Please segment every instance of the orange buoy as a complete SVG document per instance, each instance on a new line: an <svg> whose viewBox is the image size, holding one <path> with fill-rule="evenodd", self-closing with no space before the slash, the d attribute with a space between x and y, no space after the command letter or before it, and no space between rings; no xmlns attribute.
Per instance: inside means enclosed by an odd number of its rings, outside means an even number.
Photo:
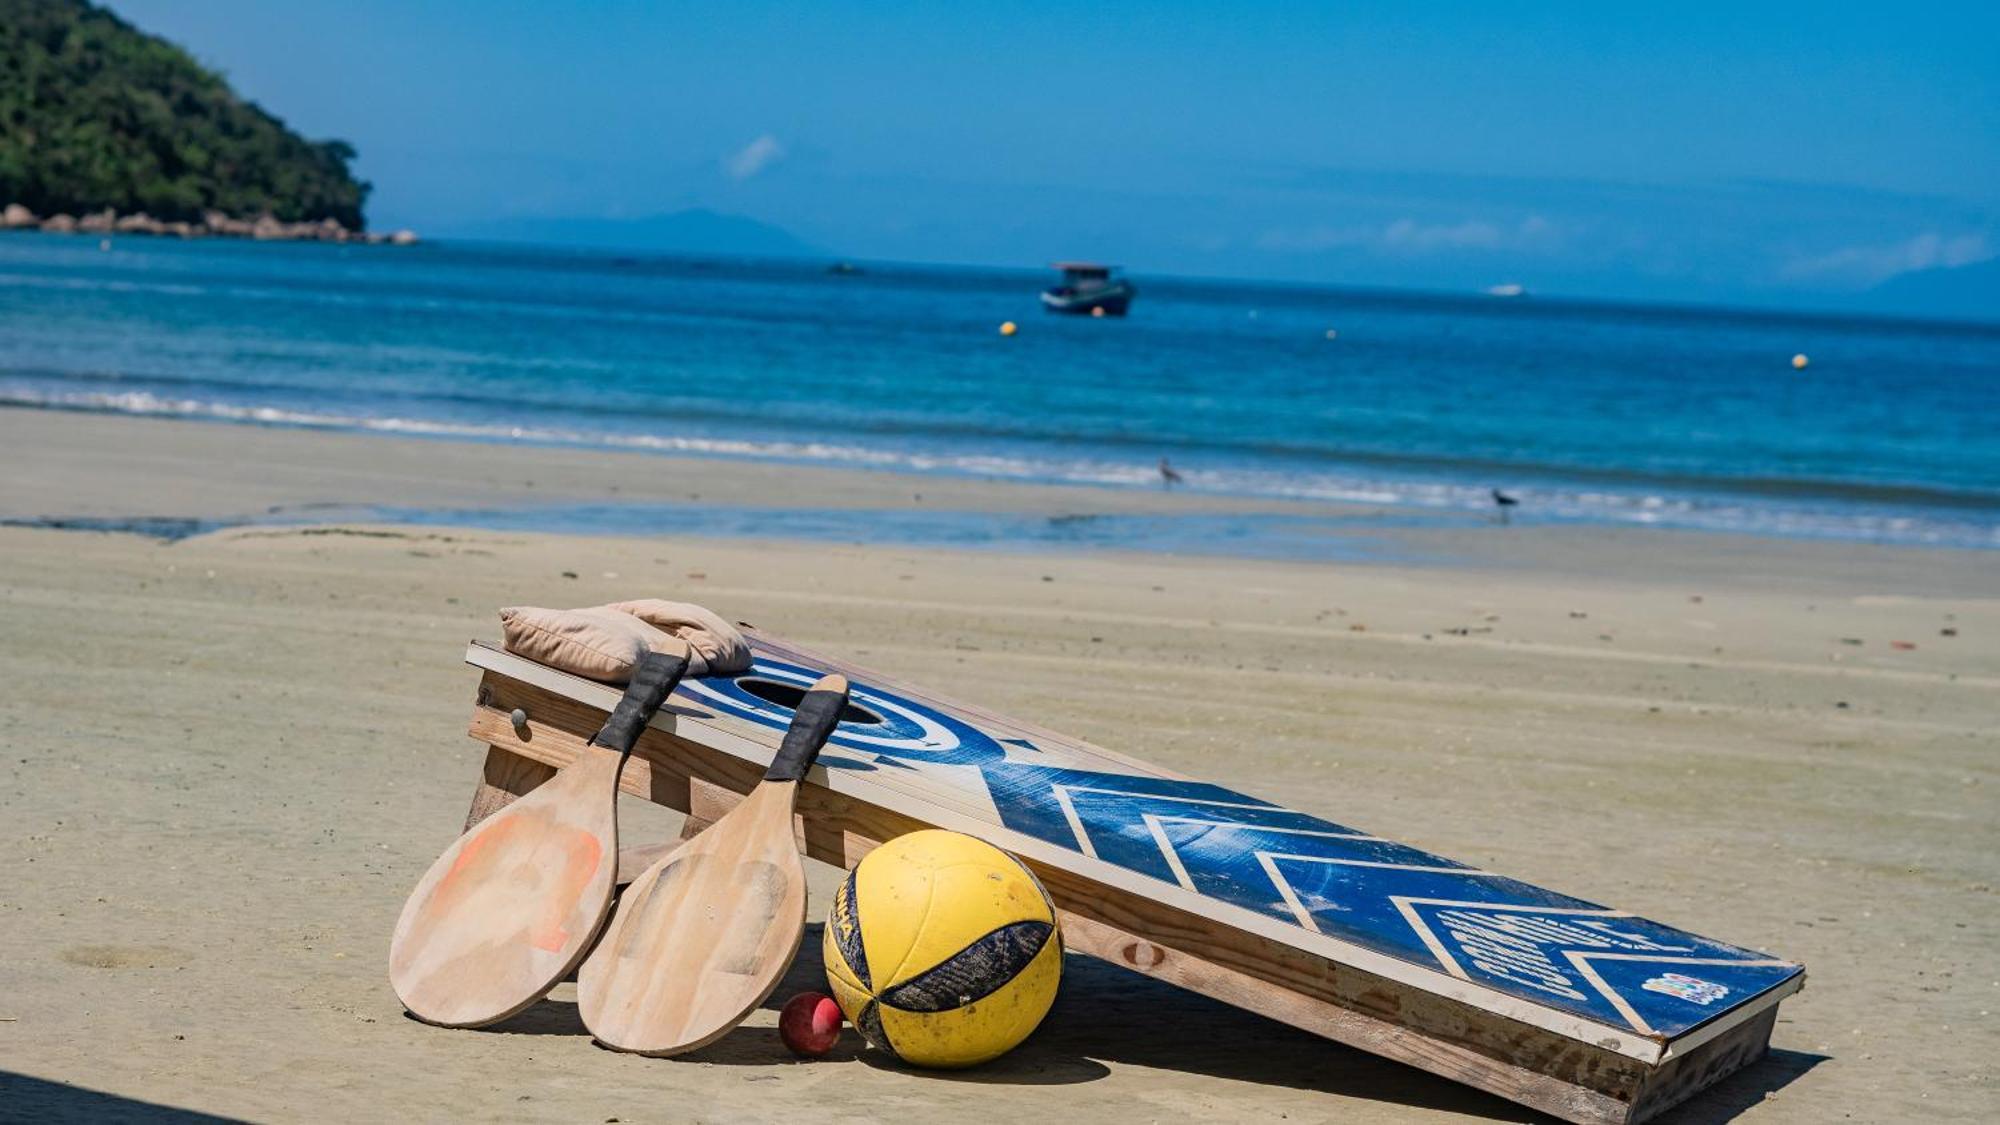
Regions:
<svg viewBox="0 0 2000 1125"><path fill-rule="evenodd" d="M1009 337L1013 336L1018 330L1016 323L1012 321L1005 321L999 327L999 332L1002 336Z"/></svg>

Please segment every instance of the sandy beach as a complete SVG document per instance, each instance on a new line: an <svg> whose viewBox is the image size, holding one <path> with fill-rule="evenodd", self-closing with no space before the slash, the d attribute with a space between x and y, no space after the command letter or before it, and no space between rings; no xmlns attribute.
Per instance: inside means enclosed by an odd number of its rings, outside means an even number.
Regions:
<svg viewBox="0 0 2000 1125"><path fill-rule="evenodd" d="M699 1055L669 1063L592 1048L564 991L495 1032L444 1032L406 1019L385 980L385 944L405 893L462 823L483 750L463 735L475 677L459 660L468 638L497 638L501 604L581 605L641 595L683 598L953 695L1427 849L1805 963L1812 982L1784 1006L1770 1058L1689 1104L1674 1121L1989 1120L2000 1114L1996 787L2000 688L2000 564L1988 553L1568 526L1365 527L1390 563L1318 564L1143 554L986 552L660 535L604 538L315 521L315 510L635 500L1030 513L1302 510L1303 506L582 451L0 409L0 520L298 518L183 538L0 526L0 849L0 1118L656 1121L1327 1120L1369 1123L1540 1120L1511 1104L1074 955L1054 1014L1028 1044L993 1066L956 1076L910 1073L869 1058L851 1033L829 1061L798 1065L778 1048L773 1010ZM817 927L780 998L818 981ZM668 834L673 817L634 807L628 832ZM813 864L817 921L834 872Z"/></svg>

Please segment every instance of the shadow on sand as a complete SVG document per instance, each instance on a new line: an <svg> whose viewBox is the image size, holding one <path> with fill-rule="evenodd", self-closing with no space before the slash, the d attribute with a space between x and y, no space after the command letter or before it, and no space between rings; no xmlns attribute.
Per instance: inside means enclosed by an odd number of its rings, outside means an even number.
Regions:
<svg viewBox="0 0 2000 1125"><path fill-rule="evenodd" d="M1060 1085L1091 1082L1111 1074L1108 1064L1152 1068L1452 1112L1499 1121L1554 1121L1500 1098L1394 1063L1078 953L1067 957L1061 990L1051 1014L1025 1044L995 1062L967 1071L929 1071L906 1067L867 1047L850 1027L825 1061L851 1061L904 1071L918 1080L989 1085ZM1667 1118L1676 1125L1725 1123L1823 1061L1823 1056L1775 1049L1764 1059L1673 1111ZM782 1045L775 1026L743 1026L683 1059L719 1065L767 1066L797 1063ZM775 1010L797 992L826 990L821 924L809 924L796 961L764 1007ZM550 999L489 1030L503 1033L588 1036L573 1001Z"/></svg>
<svg viewBox="0 0 2000 1125"><path fill-rule="evenodd" d="M124 1097L64 1083L35 1078L0 1070L0 1119L40 1122L144 1123L148 1125L229 1125L240 1120Z"/></svg>

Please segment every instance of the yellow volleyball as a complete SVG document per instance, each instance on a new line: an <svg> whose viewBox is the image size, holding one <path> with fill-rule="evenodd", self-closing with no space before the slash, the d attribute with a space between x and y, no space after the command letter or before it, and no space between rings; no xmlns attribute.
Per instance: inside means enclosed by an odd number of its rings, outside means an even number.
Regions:
<svg viewBox="0 0 2000 1125"><path fill-rule="evenodd" d="M871 1045L918 1066L955 1068L975 1065L998 1057L1023 1041L1047 1014L1061 981L1062 945L1054 909L1039 883L1018 860L983 840L943 830L924 830L892 839L866 856L838 890L825 928L824 955L830 989L845 1015Z"/></svg>

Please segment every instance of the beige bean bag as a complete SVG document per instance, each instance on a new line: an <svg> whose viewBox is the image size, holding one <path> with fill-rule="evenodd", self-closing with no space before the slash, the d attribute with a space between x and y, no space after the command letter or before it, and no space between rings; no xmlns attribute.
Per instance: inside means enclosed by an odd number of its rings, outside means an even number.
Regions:
<svg viewBox="0 0 2000 1125"><path fill-rule="evenodd" d="M580 609L552 609L525 605L500 609L505 650L561 670L613 684L627 683L640 660L670 635L681 638L691 650L689 676L740 671L750 666L750 648L741 633L723 618L700 606L655 598Z"/></svg>

